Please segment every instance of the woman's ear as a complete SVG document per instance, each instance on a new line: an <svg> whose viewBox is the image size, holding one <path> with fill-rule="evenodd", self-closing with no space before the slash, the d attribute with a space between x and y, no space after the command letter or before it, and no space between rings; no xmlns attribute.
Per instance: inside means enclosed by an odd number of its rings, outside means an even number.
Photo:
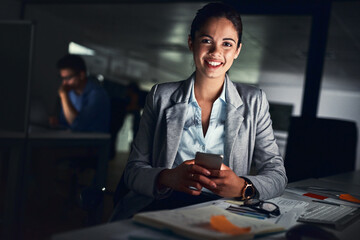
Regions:
<svg viewBox="0 0 360 240"><path fill-rule="evenodd" d="M238 59L237 58L241 50L242 44L243 43L240 43L238 48L237 49L235 54L234 59Z"/></svg>
<svg viewBox="0 0 360 240"><path fill-rule="evenodd" d="M190 34L188 37L188 46L190 51L193 51L193 44Z"/></svg>

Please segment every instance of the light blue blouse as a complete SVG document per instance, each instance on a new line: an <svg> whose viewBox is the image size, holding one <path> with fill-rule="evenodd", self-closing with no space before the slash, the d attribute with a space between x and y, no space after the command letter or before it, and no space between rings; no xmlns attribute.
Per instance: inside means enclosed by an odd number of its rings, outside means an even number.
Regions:
<svg viewBox="0 0 360 240"><path fill-rule="evenodd" d="M194 92L194 80L192 80L191 87L191 94L189 100L189 104L186 118L178 150L174 163L173 168L179 165L184 161L194 159L197 151L207 153L220 154L224 155L224 145L225 131L224 129L226 117L226 102L225 98L226 80L224 83L221 95L219 97L213 104L210 118L209 127L204 138L201 120L201 109L197 102Z"/></svg>

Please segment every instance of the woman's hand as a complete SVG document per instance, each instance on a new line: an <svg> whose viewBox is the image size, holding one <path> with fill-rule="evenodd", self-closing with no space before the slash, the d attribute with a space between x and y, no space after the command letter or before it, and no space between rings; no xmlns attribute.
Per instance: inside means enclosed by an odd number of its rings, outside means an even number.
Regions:
<svg viewBox="0 0 360 240"><path fill-rule="evenodd" d="M158 182L158 188L165 187L169 187L175 190L187 193L193 195L200 195L202 187L205 187L211 190L216 188L216 184L210 179L206 176L210 176L210 171L198 165L194 164L195 160L189 160L182 163L182 164L173 169L166 169L159 173ZM192 189L189 187L193 187Z"/></svg>
<svg viewBox="0 0 360 240"><path fill-rule="evenodd" d="M216 194L223 197L241 197L242 189L244 188L245 184L245 180L236 175L229 167L223 164L222 165L220 170L210 170L211 174L211 180L216 183L217 188L213 189L209 189L211 190Z"/></svg>

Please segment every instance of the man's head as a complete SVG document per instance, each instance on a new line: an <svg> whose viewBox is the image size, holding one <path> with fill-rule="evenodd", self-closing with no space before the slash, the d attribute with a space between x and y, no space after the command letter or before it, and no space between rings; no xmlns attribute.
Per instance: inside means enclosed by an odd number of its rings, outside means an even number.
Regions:
<svg viewBox="0 0 360 240"><path fill-rule="evenodd" d="M81 56L68 54L61 58L57 63L57 67L59 71L60 77L62 81L62 84L70 89L82 89L86 82L86 66L84 60L80 57Z"/></svg>

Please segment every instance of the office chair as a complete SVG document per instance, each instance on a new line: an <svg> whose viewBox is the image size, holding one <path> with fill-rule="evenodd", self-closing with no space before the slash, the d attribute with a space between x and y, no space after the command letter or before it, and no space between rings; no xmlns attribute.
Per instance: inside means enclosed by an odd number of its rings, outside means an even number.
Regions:
<svg viewBox="0 0 360 240"><path fill-rule="evenodd" d="M82 157L78 156L76 157L70 157L65 160L67 162L68 166L68 167L71 171L70 190L69 188L70 197L69 201L73 203L75 203L79 200L77 198L78 196L78 192L77 194L78 189L84 187L79 182L79 175L83 173L85 170L90 169L95 171L97 166L97 157Z"/></svg>
<svg viewBox="0 0 360 240"><path fill-rule="evenodd" d="M94 177L89 185L84 185L80 184L79 179L79 175L83 173L85 170L90 169L96 170L97 166L97 157L75 157L73 158L68 158L67 160L68 166L72 171L70 183L69 196L68 202L70 206L74 204L82 209L86 212L86 218L84 222L83 221L84 226L92 226L101 223L102 219L101 211L100 211L103 207L104 201L104 197L105 193L110 193L104 188L100 188L95 186L94 181Z"/></svg>
<svg viewBox="0 0 360 240"><path fill-rule="evenodd" d="M318 178L350 171L354 170L355 165L357 141L357 130L356 123L348 121L331 119L326 119L318 118L312 119L301 117L292 117L289 130L285 158L285 166L289 182L297 181L302 179L311 178Z"/></svg>

